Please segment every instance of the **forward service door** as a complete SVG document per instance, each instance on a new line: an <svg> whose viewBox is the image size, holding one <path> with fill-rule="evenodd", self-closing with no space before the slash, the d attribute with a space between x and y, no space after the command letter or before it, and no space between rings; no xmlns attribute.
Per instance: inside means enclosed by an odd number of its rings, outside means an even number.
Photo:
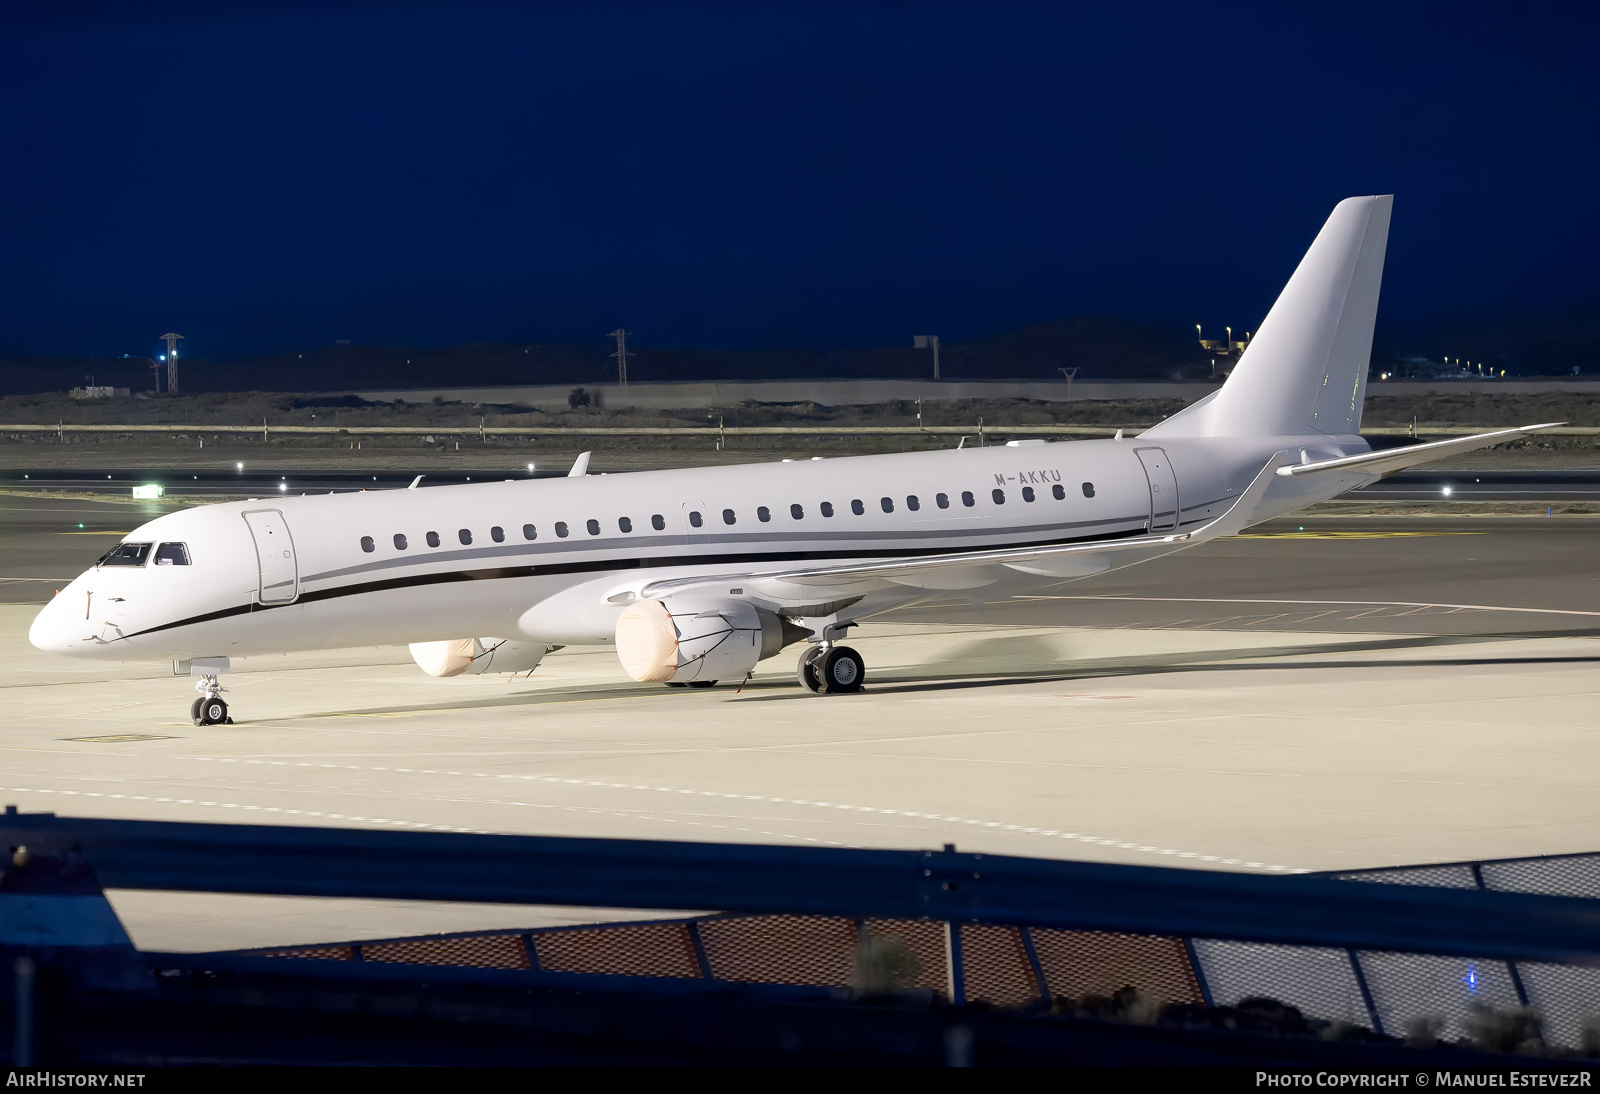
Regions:
<svg viewBox="0 0 1600 1094"><path fill-rule="evenodd" d="M1176 478L1167 454L1161 448L1140 448L1135 450L1141 462L1149 484L1151 510L1149 530L1152 534L1174 531L1178 526L1180 517L1180 502Z"/></svg>
<svg viewBox="0 0 1600 1094"><path fill-rule="evenodd" d="M282 604L294 601L298 596L298 561L289 530L281 512L277 510L246 511L243 515L254 539L259 569L258 597L262 604Z"/></svg>

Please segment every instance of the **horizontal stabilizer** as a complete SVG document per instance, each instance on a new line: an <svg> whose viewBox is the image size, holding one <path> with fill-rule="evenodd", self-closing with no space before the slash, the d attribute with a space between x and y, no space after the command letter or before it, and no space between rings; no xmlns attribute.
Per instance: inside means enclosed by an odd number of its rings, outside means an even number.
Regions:
<svg viewBox="0 0 1600 1094"><path fill-rule="evenodd" d="M1554 428L1565 423L1546 423L1394 449L1389 449L1340 458L1278 467L1276 474L1283 476L1296 477L1330 471L1352 471L1366 475L1383 476L1406 468L1530 435L1541 430Z"/></svg>

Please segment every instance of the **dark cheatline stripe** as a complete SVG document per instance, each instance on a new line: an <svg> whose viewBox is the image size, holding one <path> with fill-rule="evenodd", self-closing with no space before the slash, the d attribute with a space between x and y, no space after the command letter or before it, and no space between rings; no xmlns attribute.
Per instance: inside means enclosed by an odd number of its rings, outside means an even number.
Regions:
<svg viewBox="0 0 1600 1094"><path fill-rule="evenodd" d="M122 636L123 640L186 626L283 607L378 592L456 582L581 573L595 573L688 565L733 565L777 562L926 557L952 553L947 547L888 550L859 550L749 553L714 555L696 555L662 558L612 558L562 564L461 570L360 583L300 594L296 600L279 604L260 604L252 602L201 615L181 619ZM986 546L980 550L995 551L1113 541L1145 534L1143 528L1113 534Z"/></svg>

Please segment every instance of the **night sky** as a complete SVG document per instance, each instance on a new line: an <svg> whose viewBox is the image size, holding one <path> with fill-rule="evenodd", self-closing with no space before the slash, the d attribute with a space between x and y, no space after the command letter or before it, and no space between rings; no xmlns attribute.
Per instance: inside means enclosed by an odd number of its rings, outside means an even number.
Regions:
<svg viewBox="0 0 1600 1094"><path fill-rule="evenodd" d="M155 5L151 15L75 3L43 16L0 15L0 353L144 355L169 328L185 333L190 354L223 358L332 342L439 345L470 341L588 342L625 323L641 345L685 348L844 347L907 342L913 332L967 340L1062 316L1101 315L1167 326L1254 326L1337 199L1354 194L1397 194L1381 323L1392 332L1475 319L1583 311L1600 299L1598 4L668 4L475 5L455 4Z"/></svg>

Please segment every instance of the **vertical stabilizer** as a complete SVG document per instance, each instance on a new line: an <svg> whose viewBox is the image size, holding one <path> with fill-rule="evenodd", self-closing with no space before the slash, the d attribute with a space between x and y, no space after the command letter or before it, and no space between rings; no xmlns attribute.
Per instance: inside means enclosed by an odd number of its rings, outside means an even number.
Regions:
<svg viewBox="0 0 1600 1094"><path fill-rule="evenodd" d="M1152 429L1144 435L1264 436L1347 435L1359 432L1393 196L1351 197L1338 204L1293 274L1220 392Z"/></svg>

